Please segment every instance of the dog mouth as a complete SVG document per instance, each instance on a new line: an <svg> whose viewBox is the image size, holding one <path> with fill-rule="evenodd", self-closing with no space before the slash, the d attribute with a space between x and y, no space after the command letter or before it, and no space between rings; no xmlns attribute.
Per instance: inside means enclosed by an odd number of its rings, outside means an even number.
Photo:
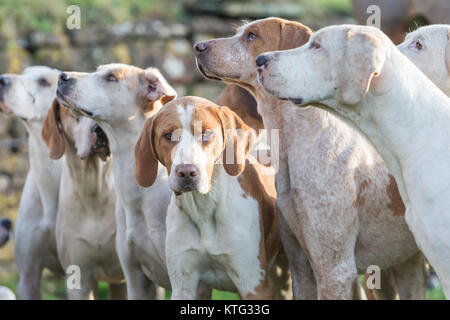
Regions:
<svg viewBox="0 0 450 320"><path fill-rule="evenodd" d="M198 58L196 59L197 65L197 67L201 74L206 78L212 80L222 81L222 79L218 77L214 76L208 74L206 70L208 69L200 62Z"/></svg>
<svg viewBox="0 0 450 320"><path fill-rule="evenodd" d="M107 161L106 160L110 154L109 141L105 133L97 123L93 126L92 131L94 142L90 152L97 154L103 161Z"/></svg>
<svg viewBox="0 0 450 320"><path fill-rule="evenodd" d="M61 92L57 89L56 95L59 102L66 107L67 107L73 111L76 115L82 116L93 117L94 116L92 112L85 109L81 107L74 101L69 97Z"/></svg>
<svg viewBox="0 0 450 320"><path fill-rule="evenodd" d="M172 189L176 196L180 196L181 194L196 191L198 191L198 185L197 181L194 181L190 180L188 181L184 181L179 185L175 188L173 186Z"/></svg>

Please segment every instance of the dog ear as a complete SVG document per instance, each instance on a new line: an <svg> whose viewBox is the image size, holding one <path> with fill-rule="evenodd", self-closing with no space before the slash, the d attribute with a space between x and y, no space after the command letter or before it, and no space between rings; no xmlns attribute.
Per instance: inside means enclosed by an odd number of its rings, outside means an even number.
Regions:
<svg viewBox="0 0 450 320"><path fill-rule="evenodd" d="M229 175L234 176L240 175L245 168L247 155L254 144L256 140L256 135L254 130L245 124L239 116L227 107L220 107L219 112L222 124L224 141L223 159L223 165L225 170Z"/></svg>
<svg viewBox="0 0 450 320"><path fill-rule="evenodd" d="M155 181L157 176L158 168L158 161L154 150L153 143L153 117L146 120L144 127L135 146L136 175L136 179L139 185L144 187L148 187L152 185Z"/></svg>
<svg viewBox="0 0 450 320"><path fill-rule="evenodd" d="M339 101L344 104L349 105L355 105L360 102L364 95L368 91L373 77L379 76L385 63L386 57L385 47L381 38L367 33L360 33L354 34L351 30L347 34L346 44L343 55L338 72L338 85Z"/></svg>
<svg viewBox="0 0 450 320"><path fill-rule="evenodd" d="M44 141L49 149L49 154L50 158L56 160L60 158L64 155L65 149L65 144L63 135L61 127L60 117L61 113L61 107L57 99L54 99L51 107L48 112L43 124L42 135Z"/></svg>
<svg viewBox="0 0 450 320"><path fill-rule="evenodd" d="M146 102L143 110L144 114L155 110L156 111L162 106L176 98L177 94L175 90L170 86L166 80L157 69L153 68L147 68L142 74L141 81L143 96Z"/></svg>
<svg viewBox="0 0 450 320"><path fill-rule="evenodd" d="M281 28L280 33L280 39L279 50L286 50L291 49L302 46L304 44L308 41L312 33L312 31L306 26L300 23L292 21L282 21L280 27Z"/></svg>

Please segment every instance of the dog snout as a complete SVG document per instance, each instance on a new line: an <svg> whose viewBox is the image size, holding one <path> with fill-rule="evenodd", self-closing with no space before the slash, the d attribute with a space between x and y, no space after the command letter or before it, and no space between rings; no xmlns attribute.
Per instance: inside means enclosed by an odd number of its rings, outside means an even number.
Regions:
<svg viewBox="0 0 450 320"><path fill-rule="evenodd" d="M0 223L2 227L9 231L11 230L12 226L12 221L8 218L3 218Z"/></svg>
<svg viewBox="0 0 450 320"><path fill-rule="evenodd" d="M269 61L268 57L267 56L263 54L264 55L259 55L256 59L256 63L257 67L261 68L266 67Z"/></svg>
<svg viewBox="0 0 450 320"><path fill-rule="evenodd" d="M68 76L70 75L66 74L68 73L62 72L59 77L58 85L59 84L66 84L66 83L74 80L75 79Z"/></svg>
<svg viewBox="0 0 450 320"><path fill-rule="evenodd" d="M66 90L69 86L75 82L75 78L71 77L66 73L62 72L59 77L58 84L58 90Z"/></svg>
<svg viewBox="0 0 450 320"><path fill-rule="evenodd" d="M196 167L196 166L189 164L184 164L176 166L176 173L177 177L182 178L194 178L198 176L198 170Z"/></svg>
<svg viewBox="0 0 450 320"><path fill-rule="evenodd" d="M11 83L11 78L5 75L1 75L3 76L0 76L0 88L3 88L9 86Z"/></svg>
<svg viewBox="0 0 450 320"><path fill-rule="evenodd" d="M205 43L207 42L199 42L197 43L196 43L194 47L195 47L196 52L199 53L207 51L208 47L209 46Z"/></svg>

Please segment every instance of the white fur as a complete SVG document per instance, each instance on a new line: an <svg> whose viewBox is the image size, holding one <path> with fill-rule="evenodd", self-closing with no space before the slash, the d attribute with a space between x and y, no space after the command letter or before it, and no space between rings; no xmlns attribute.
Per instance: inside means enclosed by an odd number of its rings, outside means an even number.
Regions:
<svg viewBox="0 0 450 320"><path fill-rule="evenodd" d="M266 91L257 81L257 71L251 45L242 36L247 27L259 37L256 41L267 41L261 30L268 30L254 26L259 23L263 26L270 18L247 24L233 37L222 39L214 39L207 42L209 53L202 66L206 74L220 78L226 82L235 83L249 90L258 102L258 113L262 116L265 128L279 131L279 148L272 147L272 158L279 151L279 169L276 174L277 204L280 232L292 273L294 297L298 299L349 299L358 297L359 275L365 273L369 265L376 264L382 269L382 278L392 273L391 268L398 274L408 273L410 277L390 279L385 283L396 283L393 287L383 287L380 293L389 292L387 298L395 298L390 291L398 290L401 298L424 298L426 290L424 283L427 276L423 266L423 260L399 208L393 208L387 190L390 183L389 171L372 146L357 132L335 117L315 108L303 109L294 108L291 102L280 100ZM301 68L295 73L291 65L281 71L298 82L296 76L304 72ZM308 73L301 82L310 86L320 84ZM329 64L320 65L317 59L307 63L323 69ZM272 33L279 36L279 28L274 28ZM234 49L246 51L236 56Z"/></svg>
<svg viewBox="0 0 450 320"><path fill-rule="evenodd" d="M173 194L168 208L167 225L167 238L166 242L168 267L173 290L172 299L195 299L199 282L218 289L237 292L242 296L253 293L265 275L260 266L259 256L259 245L261 238L259 218L259 205L257 201L249 197L245 199L243 190L235 177L231 177L224 170L221 164L215 166L212 181L212 186L208 193L204 195L198 192L188 192L177 197Z"/></svg>
<svg viewBox="0 0 450 320"><path fill-rule="evenodd" d="M112 158L108 158L105 163L97 154L91 154L93 129L95 122L87 117L79 116L78 121L74 118L63 119L61 125L64 131L66 161L62 172L56 231L56 240L59 260L66 271L70 265L79 266L82 277L81 288L68 289L68 297L75 300L98 298L97 293L98 281L104 281L110 284L109 290L111 299L126 299L126 293L123 275L115 247L116 224L114 211L115 203L115 193L113 177L111 168Z"/></svg>
<svg viewBox="0 0 450 320"><path fill-rule="evenodd" d="M395 177L407 209L406 220L419 246L423 251L440 278L447 298L450 298L450 240L448 231L450 227L450 199L448 195L450 191L450 150L447 145L450 138L450 100L412 63L399 51L385 35L376 28L370 27L344 25L324 28L313 35L309 42L319 39L322 45L322 52L316 51L317 58L311 61L311 49L306 45L285 53L279 52L269 63L269 69L263 72L264 84L270 91L281 97L303 99L303 104L314 103L318 106L334 113L349 121L363 132L376 147ZM369 84L360 101L353 105L344 105L332 87L339 86L334 75L340 71L339 66L346 63L342 58L346 51L357 49L353 47L346 47L346 36L350 34L371 37L372 43L376 43L383 60L377 60L375 64L379 71ZM302 76L320 79L315 87L307 86ZM329 70L317 69L318 61L327 63ZM369 55L375 52L372 46L366 48ZM330 76L334 85L330 86L327 80ZM287 68L291 71L289 74L281 72Z"/></svg>
<svg viewBox="0 0 450 320"><path fill-rule="evenodd" d="M27 176L20 201L15 229L15 258L20 274L18 289L18 295L20 299L41 299L41 294L39 284L43 267L62 274L63 270L56 255L55 228L58 203L59 186L62 160L54 161L49 158L47 148L42 138L42 124L55 96L56 84L59 73L57 70L39 66L27 68L21 75L3 75L11 78L12 86L4 93L4 102L6 110L23 119L27 119L24 124L28 132L29 154L30 169ZM51 86L41 87L37 81L41 78L45 78Z"/></svg>
<svg viewBox="0 0 450 320"><path fill-rule="evenodd" d="M169 177L169 183L173 189L177 188L176 166L183 164L193 164L199 169L199 180L198 191L204 194L208 192L209 188L209 181L206 170L207 159L202 150L201 142L199 143L191 132L191 121L194 108L191 104L184 108L178 105L177 109L180 119L182 125L182 129L174 131L172 140L173 138L180 142L172 149L172 164L171 173Z"/></svg>
<svg viewBox="0 0 450 320"><path fill-rule="evenodd" d="M431 26L422 27L408 34L404 42L397 46L400 51L405 55L437 86L449 96L450 92L450 25L429 25Z"/></svg>
<svg viewBox="0 0 450 320"><path fill-rule="evenodd" d="M120 82L109 85L104 82L104 78L109 72L121 68L125 68L130 71L130 77L137 77L138 72L143 70L131 66L114 64L99 67L96 73L77 75L76 83L70 94L64 98L76 109L82 108L93 113L93 117L100 125L108 137L113 158L113 172L117 195L116 208L117 234L115 239L119 257L127 283L128 299L153 299L155 295L155 283L170 290L170 283L167 271L165 257L165 247L166 229L165 224L166 212L170 196L170 190L167 180L167 172L161 165L156 180L152 187L145 189L138 185L135 178L135 169L134 147L145 122L146 118L137 102L137 97L141 94L136 84L133 85L134 90L130 90L126 83L131 80L124 79ZM163 78L155 69L149 70L158 77Z"/></svg>

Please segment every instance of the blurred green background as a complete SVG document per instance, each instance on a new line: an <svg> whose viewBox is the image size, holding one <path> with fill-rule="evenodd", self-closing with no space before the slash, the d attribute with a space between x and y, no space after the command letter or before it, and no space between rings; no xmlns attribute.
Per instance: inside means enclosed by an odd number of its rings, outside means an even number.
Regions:
<svg viewBox="0 0 450 320"><path fill-rule="evenodd" d="M354 23L351 0L233 1L211 0L207 1L137 0L63 0L50 2L46 0L0 0L0 73L20 73L25 67L38 64L51 66L62 70L93 71L100 64L115 62L132 64L142 67L157 66L181 95L188 94L203 96L215 101L224 86L220 83L204 80L196 70L191 48L197 40L231 35L235 27L241 24L243 19L249 20L273 16L277 16L300 21L314 30L330 24ZM0 217L11 217L14 221L21 191L28 168L26 137L25 130L17 120L0 115ZM19 276L13 260L13 240L8 245L0 250L0 285L5 285L15 291ZM44 299L66 299L63 280L46 271L42 283ZM69 5L78 5L81 10L81 30L67 30L66 21L69 15L66 10ZM443 299L442 289L438 288L428 291L428 299ZM217 299L235 299L237 295L215 291L213 297ZM107 285L101 282L99 292L101 298L107 298Z"/></svg>

